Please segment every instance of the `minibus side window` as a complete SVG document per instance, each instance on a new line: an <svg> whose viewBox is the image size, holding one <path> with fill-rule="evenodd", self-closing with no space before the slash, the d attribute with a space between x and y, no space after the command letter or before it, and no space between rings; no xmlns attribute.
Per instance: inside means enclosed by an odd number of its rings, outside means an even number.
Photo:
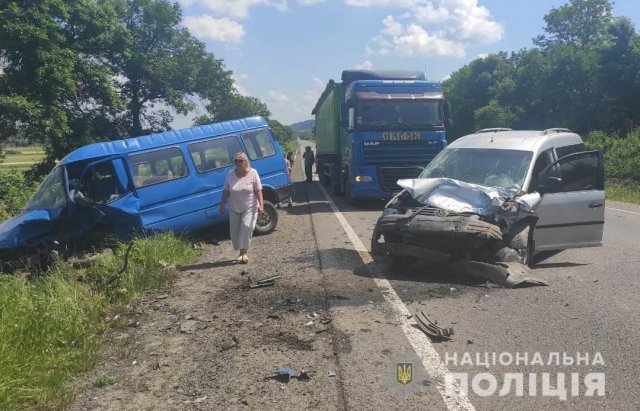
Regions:
<svg viewBox="0 0 640 411"><path fill-rule="evenodd" d="M233 164L233 155L238 152L242 151L240 144L235 136L226 136L228 137L217 138L190 144L189 149L190 154L198 172L204 172L229 166Z"/></svg>
<svg viewBox="0 0 640 411"><path fill-rule="evenodd" d="M245 133L241 136L246 147L250 159L254 160L265 157L269 157L275 155L276 151L270 137L264 129Z"/></svg>
<svg viewBox="0 0 640 411"><path fill-rule="evenodd" d="M101 162L90 167L86 172L84 176L84 180L82 185L84 196L96 202L106 203L114 200L118 198L126 192L126 187L122 184L114 167L114 161L122 162L121 158L113 161L107 161ZM75 188L69 187L73 190Z"/></svg>
<svg viewBox="0 0 640 411"><path fill-rule="evenodd" d="M188 172L183 155L180 149L176 147L146 152L129 156L134 178L134 186L138 188L187 176Z"/></svg>

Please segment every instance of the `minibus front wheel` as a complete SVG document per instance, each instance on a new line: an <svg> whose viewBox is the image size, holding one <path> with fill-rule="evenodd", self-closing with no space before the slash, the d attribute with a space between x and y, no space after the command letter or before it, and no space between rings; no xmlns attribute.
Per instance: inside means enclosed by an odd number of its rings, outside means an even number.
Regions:
<svg viewBox="0 0 640 411"><path fill-rule="evenodd" d="M278 221L278 212L276 206L272 203L265 200L264 203L264 212L258 216L254 233L260 235L267 234L271 232L276 228Z"/></svg>

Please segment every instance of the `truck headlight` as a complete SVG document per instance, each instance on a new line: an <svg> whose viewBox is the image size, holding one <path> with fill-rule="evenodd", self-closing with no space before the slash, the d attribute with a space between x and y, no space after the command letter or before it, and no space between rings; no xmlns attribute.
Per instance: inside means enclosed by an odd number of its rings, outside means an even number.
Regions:
<svg viewBox="0 0 640 411"><path fill-rule="evenodd" d="M355 177L355 181L358 182L370 182L372 181L372 177L370 176L363 176L359 175Z"/></svg>

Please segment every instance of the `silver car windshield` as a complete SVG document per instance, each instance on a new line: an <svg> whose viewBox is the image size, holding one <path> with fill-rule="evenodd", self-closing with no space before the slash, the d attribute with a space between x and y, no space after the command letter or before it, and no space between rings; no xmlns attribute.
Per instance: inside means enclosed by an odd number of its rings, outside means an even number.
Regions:
<svg viewBox="0 0 640 411"><path fill-rule="evenodd" d="M420 178L449 178L479 185L521 190L529 168L533 153L529 151L494 149L451 148L443 151L421 172Z"/></svg>

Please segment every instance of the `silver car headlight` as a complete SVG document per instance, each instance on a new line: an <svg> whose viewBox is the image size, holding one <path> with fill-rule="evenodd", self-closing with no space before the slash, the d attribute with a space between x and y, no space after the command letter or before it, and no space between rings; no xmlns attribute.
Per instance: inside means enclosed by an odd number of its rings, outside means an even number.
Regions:
<svg viewBox="0 0 640 411"><path fill-rule="evenodd" d="M383 216L394 215L400 214L398 210L394 208L385 208L383 211Z"/></svg>

